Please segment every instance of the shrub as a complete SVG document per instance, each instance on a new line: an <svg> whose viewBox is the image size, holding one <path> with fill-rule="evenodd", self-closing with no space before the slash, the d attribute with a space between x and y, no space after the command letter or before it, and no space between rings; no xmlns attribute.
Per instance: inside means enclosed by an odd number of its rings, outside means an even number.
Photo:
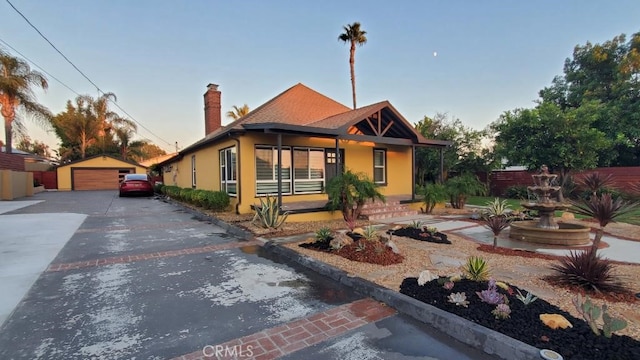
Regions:
<svg viewBox="0 0 640 360"><path fill-rule="evenodd" d="M161 183L155 183L154 186L154 192L157 194L164 194L164 189L165 185Z"/></svg>
<svg viewBox="0 0 640 360"><path fill-rule="evenodd" d="M613 265L609 260L603 259L598 255L592 254L593 248L583 251L572 251L567 255L559 260L560 263L551 265L551 269L557 273L548 277L559 284L572 287L577 287L583 290L591 292L606 292L623 293L627 291L626 287L613 272Z"/></svg>
<svg viewBox="0 0 640 360"><path fill-rule="evenodd" d="M352 232L356 222L366 201L378 199L385 202L385 197L378 190L376 184L365 175L352 172L350 169L342 174L334 177L327 184L326 190L329 200L328 206L332 210L340 210L346 223Z"/></svg>
<svg viewBox="0 0 640 360"><path fill-rule="evenodd" d="M192 203L197 206L205 208L206 207L206 203L207 195L208 191L200 189L196 189L198 190L194 190L191 196Z"/></svg>
<svg viewBox="0 0 640 360"><path fill-rule="evenodd" d="M527 186L523 185L514 185L507 188L504 195L506 198L513 199L518 199L523 200L528 199L529 193Z"/></svg>
<svg viewBox="0 0 640 360"><path fill-rule="evenodd" d="M222 191L205 191L205 200L204 198L203 206L207 209L215 211L223 211L227 209L230 204L230 200L229 196L226 192Z"/></svg>
<svg viewBox="0 0 640 360"><path fill-rule="evenodd" d="M438 203L443 202L447 199L447 194L445 186L441 184L437 183L430 183L421 188L418 192L421 197L422 195L422 200L425 206L424 209L421 208L425 213L430 214Z"/></svg>
<svg viewBox="0 0 640 360"><path fill-rule="evenodd" d="M193 191L193 189L189 188L181 188L179 194L179 199L188 203L191 203L191 198Z"/></svg>
<svg viewBox="0 0 640 360"><path fill-rule="evenodd" d="M474 175L469 173L464 174L451 178L444 184L451 203L452 207L456 209L460 209L464 208L467 198L474 195L484 195L486 191L484 184Z"/></svg>

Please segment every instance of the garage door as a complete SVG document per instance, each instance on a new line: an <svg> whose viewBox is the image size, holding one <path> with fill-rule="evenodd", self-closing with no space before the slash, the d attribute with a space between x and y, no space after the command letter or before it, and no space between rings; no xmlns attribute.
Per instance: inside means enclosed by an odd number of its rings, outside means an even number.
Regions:
<svg viewBox="0 0 640 360"><path fill-rule="evenodd" d="M73 169L73 190L113 190L118 189L119 183L119 169Z"/></svg>

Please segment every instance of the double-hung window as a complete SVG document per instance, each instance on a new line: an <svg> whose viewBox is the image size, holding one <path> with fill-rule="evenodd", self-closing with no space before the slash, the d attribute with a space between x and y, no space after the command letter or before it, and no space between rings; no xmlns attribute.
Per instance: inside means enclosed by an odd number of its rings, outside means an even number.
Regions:
<svg viewBox="0 0 640 360"><path fill-rule="evenodd" d="M256 146L255 151L256 173L256 195L278 194L278 175L277 177L278 160L277 147L271 146ZM281 166L282 190L282 194L291 194L291 149L288 147L283 147L281 156L282 162Z"/></svg>
<svg viewBox="0 0 640 360"><path fill-rule="evenodd" d="M386 149L374 149L373 152L374 160L373 158L374 167L373 171L374 175L374 182L377 184L386 184L387 180L386 179L386 166L387 162L386 155Z"/></svg>
<svg viewBox="0 0 640 360"><path fill-rule="evenodd" d="M317 193L322 193L324 186L324 149L302 148L294 148L293 153L294 183L294 194Z"/></svg>
<svg viewBox="0 0 640 360"><path fill-rule="evenodd" d="M231 196L237 196L237 167L236 146L220 150L220 173L221 185L220 187L221 191L224 191Z"/></svg>
<svg viewBox="0 0 640 360"><path fill-rule="evenodd" d="M196 157L197 156L193 155L191 157L191 171L192 177L191 175L192 183L192 188L196 188Z"/></svg>

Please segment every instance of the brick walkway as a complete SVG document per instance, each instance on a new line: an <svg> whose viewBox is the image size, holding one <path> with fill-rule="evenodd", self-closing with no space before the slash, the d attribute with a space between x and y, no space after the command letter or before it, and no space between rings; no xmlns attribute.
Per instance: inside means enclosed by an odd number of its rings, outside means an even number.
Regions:
<svg viewBox="0 0 640 360"><path fill-rule="evenodd" d="M176 357L172 360L248 359L264 360L275 359L332 338L364 325L377 321L395 314L395 310L384 305L374 300L367 298L339 306L323 312L282 325L264 330L244 337L228 341L221 344L210 344L195 352Z"/></svg>
<svg viewBox="0 0 640 360"><path fill-rule="evenodd" d="M132 262L186 255L212 252L229 249L262 244L261 242L255 240L253 241L238 241L215 245L200 247L182 249L132 255L125 255L77 262L52 264L47 268L46 272L54 272L115 264L122 263L128 263Z"/></svg>

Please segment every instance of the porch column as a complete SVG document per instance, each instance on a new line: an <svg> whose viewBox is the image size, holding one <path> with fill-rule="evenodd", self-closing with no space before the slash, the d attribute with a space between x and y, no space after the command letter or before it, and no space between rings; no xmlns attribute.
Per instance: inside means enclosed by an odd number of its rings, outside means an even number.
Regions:
<svg viewBox="0 0 640 360"><path fill-rule="evenodd" d="M440 163L439 176L439 180L442 185L444 182L444 167L443 162L444 164L443 153L443 147L440 147L439 150Z"/></svg>
<svg viewBox="0 0 640 360"><path fill-rule="evenodd" d="M339 140L336 136L335 142L336 156L335 171L336 175L340 175L340 164L342 160L340 157L339 144Z"/></svg>
<svg viewBox="0 0 640 360"><path fill-rule="evenodd" d="M276 166L277 172L277 186L278 204L278 208L281 209L282 207L282 173L281 169L282 157L282 135L277 133L277 168Z"/></svg>
<svg viewBox="0 0 640 360"><path fill-rule="evenodd" d="M412 145L411 159L412 163L411 172L412 184L412 188L411 197L412 201L415 201L416 185L416 174L415 169L416 165L415 158L416 149L415 145Z"/></svg>

